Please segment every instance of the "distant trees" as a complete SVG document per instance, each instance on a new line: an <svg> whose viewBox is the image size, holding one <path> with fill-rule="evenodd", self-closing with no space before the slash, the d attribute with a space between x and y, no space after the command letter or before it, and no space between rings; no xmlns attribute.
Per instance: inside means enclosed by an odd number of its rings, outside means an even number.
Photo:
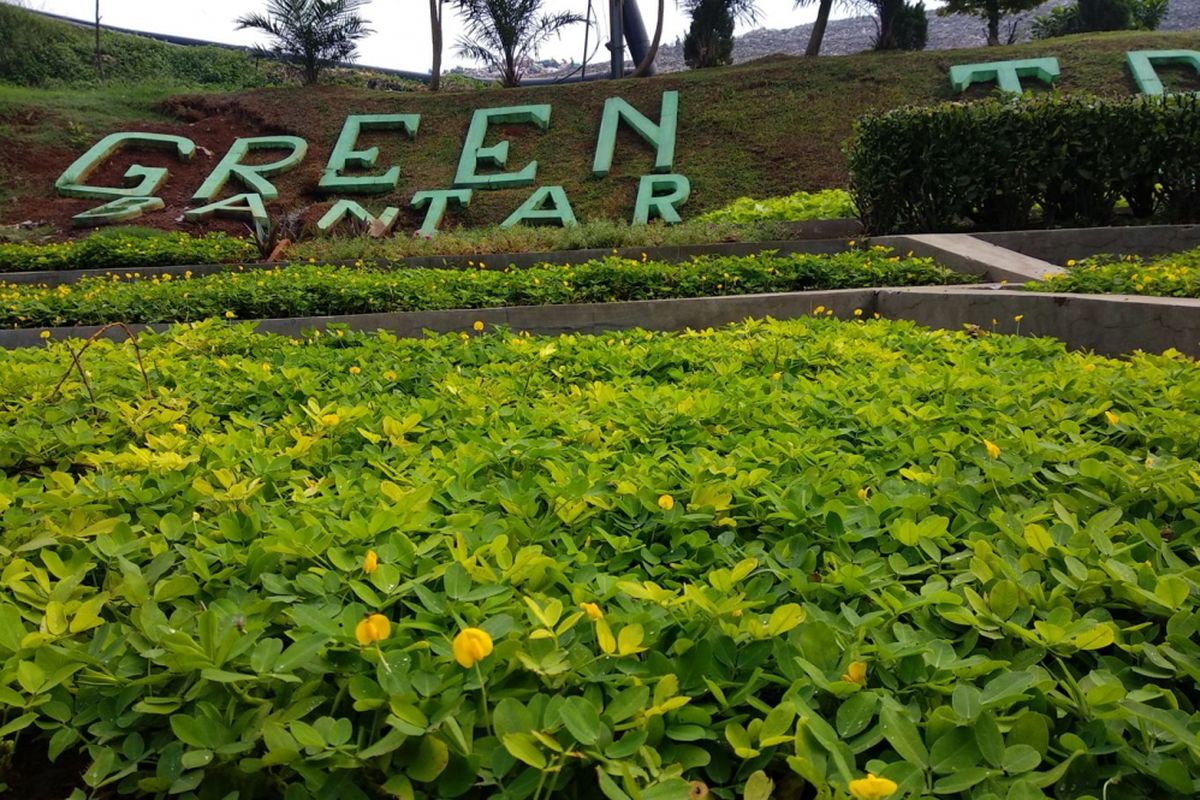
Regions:
<svg viewBox="0 0 1200 800"><path fill-rule="evenodd" d="M1042 39L1093 31L1124 30L1156 30L1168 10L1169 0L1078 0L1074 4L1055 8L1048 14L1035 18L1032 25L1033 38Z"/></svg>
<svg viewBox="0 0 1200 800"><path fill-rule="evenodd" d="M356 52L358 40L373 32L358 12L367 0L269 0L265 13L255 13L244 15L237 20L238 29L256 29L268 33L273 40L271 51L301 67L304 84L311 85L318 81L321 70L330 63L351 59Z"/></svg>
<svg viewBox="0 0 1200 800"><path fill-rule="evenodd" d="M536 55L538 49L550 36L556 35L565 27L585 20L581 16L568 12L542 13L543 0L459 0L458 5L466 24L466 33L455 46L458 54L486 64L499 74L502 86L513 87L519 85L525 64Z"/></svg>
<svg viewBox="0 0 1200 800"><path fill-rule="evenodd" d="M1004 16L1031 10L1042 4L1043 0L948 0L945 6L938 11L939 16L958 14L979 16L987 21L987 45L992 46L1001 45L1000 24Z"/></svg>
<svg viewBox="0 0 1200 800"><path fill-rule="evenodd" d="M874 10L877 18L877 33L874 44L875 50L920 50L925 48L928 23L924 3L909 4L906 0L861 0L865 5Z"/></svg>
<svg viewBox="0 0 1200 800"><path fill-rule="evenodd" d="M684 6L691 17L691 24L683 42L685 63L692 68L704 68L728 65L732 62L734 24L741 19L753 22L758 15L753 0L685 0Z"/></svg>

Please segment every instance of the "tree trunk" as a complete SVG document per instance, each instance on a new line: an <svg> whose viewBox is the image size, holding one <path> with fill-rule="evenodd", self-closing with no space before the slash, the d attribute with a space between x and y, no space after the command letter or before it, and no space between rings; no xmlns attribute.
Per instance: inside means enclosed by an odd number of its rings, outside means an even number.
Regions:
<svg viewBox="0 0 1200 800"><path fill-rule="evenodd" d="M988 38L987 42L988 46L1000 46L999 30L1001 15L998 6L992 6L988 11Z"/></svg>
<svg viewBox="0 0 1200 800"><path fill-rule="evenodd" d="M442 25L442 6L443 0L429 0L431 25L432 59L431 76L429 86L430 91L437 92L440 88L440 78L443 42Z"/></svg>
<svg viewBox="0 0 1200 800"><path fill-rule="evenodd" d="M101 42L100 9L100 0L96 0L95 9L95 67L99 78L103 79L103 67Z"/></svg>
<svg viewBox="0 0 1200 800"><path fill-rule="evenodd" d="M818 16L816 20L805 52L805 56L818 56L826 29L832 6L833 0L820 0L818 12Z"/></svg>
<svg viewBox="0 0 1200 800"><path fill-rule="evenodd" d="M638 65L632 77L643 77L653 64L659 48L663 26L665 10L665 0L659 0L657 10L657 18L656 27L653 39L649 49L642 63Z"/></svg>

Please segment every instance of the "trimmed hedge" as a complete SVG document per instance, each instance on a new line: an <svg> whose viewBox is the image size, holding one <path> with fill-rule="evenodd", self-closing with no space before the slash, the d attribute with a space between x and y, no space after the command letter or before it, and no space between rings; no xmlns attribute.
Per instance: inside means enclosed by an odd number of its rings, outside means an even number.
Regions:
<svg viewBox="0 0 1200 800"><path fill-rule="evenodd" d="M1119 201L1124 200L1134 218L1176 223L1200 221L1200 97L1187 94L1113 101L1084 97L1041 96L945 104L930 108L904 108L859 119L848 153L853 194L865 226L873 233L932 232L972 227L983 230L1066 225L1090 226L1111 224Z"/></svg>

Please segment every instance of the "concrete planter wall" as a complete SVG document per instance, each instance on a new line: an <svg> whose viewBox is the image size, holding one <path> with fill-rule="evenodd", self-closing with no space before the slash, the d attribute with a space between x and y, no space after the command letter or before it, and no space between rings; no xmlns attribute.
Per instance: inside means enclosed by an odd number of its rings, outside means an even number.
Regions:
<svg viewBox="0 0 1200 800"><path fill-rule="evenodd" d="M635 327L657 330L677 330L718 326L751 318L794 318L812 314L819 305L832 310L837 317L853 319L856 308L868 319L876 312L887 318L911 320L930 327L961 330L965 323L1001 333L1018 332L1014 316L1021 315L1020 334L1057 337L1071 347L1117 357L1135 350L1158 352L1172 348L1193 356L1200 356L1200 300L1126 296L1047 294L991 288L925 287L841 290L594 304L515 307L258 320L258 332L294 336L335 323L360 331L385 330L404 337L421 337L427 332L470 332L475 321L538 334L591 333ZM0 346L9 348L41 345L40 329L0 330ZM50 329L53 339L89 337L99 330L98 325ZM164 332L169 324L130 326L136 331ZM115 341L125 337L118 330L107 332Z"/></svg>

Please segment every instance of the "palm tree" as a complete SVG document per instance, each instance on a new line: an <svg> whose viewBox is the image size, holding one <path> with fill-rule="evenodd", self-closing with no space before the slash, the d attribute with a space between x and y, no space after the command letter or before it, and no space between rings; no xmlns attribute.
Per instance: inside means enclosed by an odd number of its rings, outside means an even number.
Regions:
<svg viewBox="0 0 1200 800"><path fill-rule="evenodd" d="M818 13L805 52L805 56L818 56L820 51L830 14L836 0L795 0L794 7L798 7L818 2Z"/></svg>
<svg viewBox="0 0 1200 800"><path fill-rule="evenodd" d="M458 54L486 64L500 74L501 86L512 87L518 86L526 64L549 37L558 34L565 26L584 21L583 17L570 12L540 13L544 0L460 0L459 7L466 23L466 35L459 39L456 48Z"/></svg>
<svg viewBox="0 0 1200 800"><path fill-rule="evenodd" d="M430 91L438 91L440 87L441 64L443 45L443 25L445 0L429 0L431 31L432 55L431 76L429 86Z"/></svg>
<svg viewBox="0 0 1200 800"><path fill-rule="evenodd" d="M321 69L331 62L349 60L355 55L358 40L373 32L357 12L368 0L268 0L266 14L247 14L237 19L238 29L257 29L268 33L274 40L271 50L277 55L301 65L305 85L317 83Z"/></svg>

